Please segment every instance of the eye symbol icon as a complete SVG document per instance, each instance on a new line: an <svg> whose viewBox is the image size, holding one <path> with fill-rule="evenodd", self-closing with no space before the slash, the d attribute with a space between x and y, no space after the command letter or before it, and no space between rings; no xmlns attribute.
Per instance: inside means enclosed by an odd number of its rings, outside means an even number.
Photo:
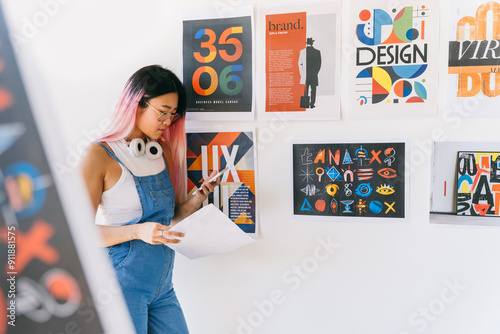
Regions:
<svg viewBox="0 0 500 334"><path fill-rule="evenodd" d="M379 169L378 174L381 176L388 179L391 178L395 178L397 175L396 171L394 169L390 168L384 168L380 170Z"/></svg>
<svg viewBox="0 0 500 334"><path fill-rule="evenodd" d="M377 192L382 195L389 195L394 193L395 192L394 188L389 185L383 184L378 187L376 191Z"/></svg>

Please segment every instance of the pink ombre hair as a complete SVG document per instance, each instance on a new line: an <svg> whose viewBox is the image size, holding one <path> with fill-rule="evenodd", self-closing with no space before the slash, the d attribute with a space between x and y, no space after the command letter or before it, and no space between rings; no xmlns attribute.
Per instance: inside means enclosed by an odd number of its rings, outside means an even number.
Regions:
<svg viewBox="0 0 500 334"><path fill-rule="evenodd" d="M182 117L165 129L160 139L171 151L174 168L172 178L176 196L176 202L182 202L186 200L187 195L186 186L187 180L186 153L187 147L185 129L186 95L184 86L173 72L158 65L151 65L140 69L130 77L126 84L118 104L114 111L111 123L106 132L97 142L109 142L116 141L127 138L133 130L137 117L138 107L145 108L148 101L155 97L174 92L178 94L178 102L177 111Z"/></svg>

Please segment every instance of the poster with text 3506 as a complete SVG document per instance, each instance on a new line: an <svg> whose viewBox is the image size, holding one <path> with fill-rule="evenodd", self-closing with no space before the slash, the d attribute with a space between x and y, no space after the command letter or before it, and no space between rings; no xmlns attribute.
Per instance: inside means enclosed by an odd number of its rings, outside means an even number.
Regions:
<svg viewBox="0 0 500 334"><path fill-rule="evenodd" d="M187 114L188 120L253 120L253 7L240 7L231 11L232 17L218 17L209 10L202 13L198 12L192 12L186 13L183 23L183 79L187 93Z"/></svg>

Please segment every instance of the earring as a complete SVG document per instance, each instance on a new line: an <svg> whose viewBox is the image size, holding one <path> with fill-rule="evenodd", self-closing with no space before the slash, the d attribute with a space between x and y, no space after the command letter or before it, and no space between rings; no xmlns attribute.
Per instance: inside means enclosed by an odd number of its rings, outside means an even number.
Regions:
<svg viewBox="0 0 500 334"><path fill-rule="evenodd" d="M134 157L135 156L138 157L144 155L146 148L144 141L142 138L135 138L131 140L129 147L130 151Z"/></svg>
<svg viewBox="0 0 500 334"><path fill-rule="evenodd" d="M152 160L160 158L162 155L162 148L160 144L155 141L151 141L146 144L145 153L148 158Z"/></svg>

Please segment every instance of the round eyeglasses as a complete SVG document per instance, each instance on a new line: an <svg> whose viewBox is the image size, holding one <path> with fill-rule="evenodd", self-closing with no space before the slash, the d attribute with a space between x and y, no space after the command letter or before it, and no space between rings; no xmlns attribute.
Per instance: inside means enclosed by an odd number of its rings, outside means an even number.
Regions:
<svg viewBox="0 0 500 334"><path fill-rule="evenodd" d="M159 116L158 117L158 121L162 123L169 119L171 123L175 122L177 120L181 117L179 113L176 113L162 112L158 110L151 105L147 102L145 103L152 108Z"/></svg>

